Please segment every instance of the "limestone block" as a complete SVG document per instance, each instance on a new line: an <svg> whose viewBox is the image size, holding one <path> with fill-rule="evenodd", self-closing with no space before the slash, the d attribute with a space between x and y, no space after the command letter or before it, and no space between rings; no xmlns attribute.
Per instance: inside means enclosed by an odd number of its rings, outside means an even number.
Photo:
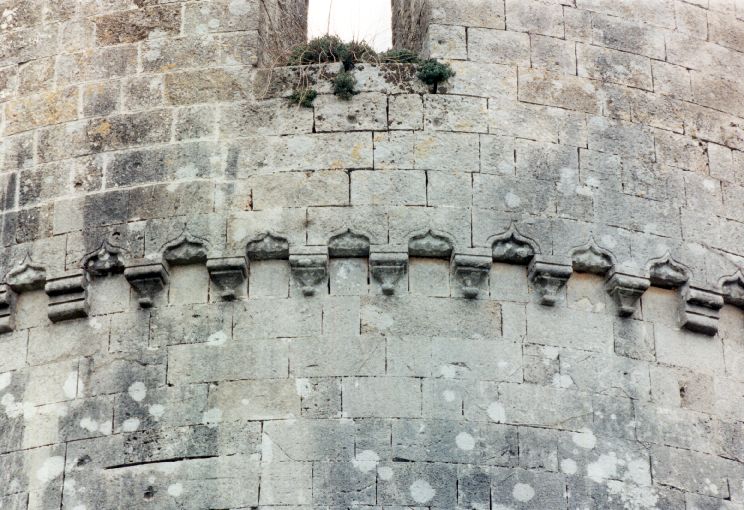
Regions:
<svg viewBox="0 0 744 510"><path fill-rule="evenodd" d="M533 0L523 1L508 0L506 3L506 15L507 29L522 32L534 33L559 38L564 36L563 11L563 7L558 4L544 4Z"/></svg>
<svg viewBox="0 0 744 510"><path fill-rule="evenodd" d="M234 312L233 336L239 340L255 338L287 338L318 335L321 331L321 303L316 300L304 300L300 301L288 300L253 300L245 305L237 305ZM276 316L283 317L282 321L273 320Z"/></svg>
<svg viewBox="0 0 744 510"><path fill-rule="evenodd" d="M330 295L346 295L355 296L367 294L368 286L369 265L367 259L361 258L332 258L329 262Z"/></svg>
<svg viewBox="0 0 744 510"><path fill-rule="evenodd" d="M299 338L292 341L290 348L290 364L293 375L300 377L357 376L380 376L385 374L385 339L380 337L364 335L357 337L333 336L325 336L321 338Z"/></svg>
<svg viewBox="0 0 744 510"><path fill-rule="evenodd" d="M488 131L487 110L487 101L483 99L464 96L446 95L424 95L424 128L428 130L462 132L477 132L484 133Z"/></svg>
<svg viewBox="0 0 744 510"><path fill-rule="evenodd" d="M651 394L649 368L646 362L639 361L617 356L568 350L562 350L560 355L561 379L570 386L586 392L593 392L620 397L627 397L637 400L649 400Z"/></svg>
<svg viewBox="0 0 744 510"><path fill-rule="evenodd" d="M388 97L388 113L387 128L391 130L419 130L423 129L423 106L422 97L418 94L402 94ZM382 135L383 134L376 134L376 138Z"/></svg>
<svg viewBox="0 0 744 510"><path fill-rule="evenodd" d="M550 308L532 305L527 305L528 338L531 342L543 345L551 345L559 347L566 347L599 352L612 352L613 347L612 334L612 319L606 315L574 310L562 310L558 308Z"/></svg>
<svg viewBox="0 0 744 510"><path fill-rule="evenodd" d="M264 505L308 505L312 503L313 476L313 467L312 463L294 462L285 462L277 463L273 462L261 466L261 488L259 504Z"/></svg>
<svg viewBox="0 0 744 510"><path fill-rule="evenodd" d="M655 329L656 339L656 355L658 361L680 367L689 368L704 374L713 375L725 371L722 346L719 340L707 336L670 328L662 325L656 325Z"/></svg>
<svg viewBox="0 0 744 510"><path fill-rule="evenodd" d="M375 470L361 471L348 462L335 462L329 463L323 462L314 465L313 474L313 505L335 505L344 506L356 504L374 504L376 499L376 486L375 481L376 475Z"/></svg>
<svg viewBox="0 0 744 510"><path fill-rule="evenodd" d="M518 502L519 507L526 508L560 508L564 503L562 492L565 486L565 478L562 474L554 473L544 473L521 470L494 469L491 474L491 489L494 496L493 501L497 504L507 506Z"/></svg>
<svg viewBox="0 0 744 510"><path fill-rule="evenodd" d="M533 67L546 69L567 74L575 74L577 67L575 45L574 41L567 41L557 38L531 34L531 59Z"/></svg>
<svg viewBox="0 0 744 510"><path fill-rule="evenodd" d="M205 67L214 63L215 55L219 50L216 38L210 37L196 36L198 37L166 38L161 37L149 39L142 42L142 66L144 72L153 73L199 67Z"/></svg>
<svg viewBox="0 0 744 510"><path fill-rule="evenodd" d="M652 454L655 459L654 466L654 479L658 482L682 490L724 499L729 497L729 487L742 478L741 468L735 462L718 457L692 451L664 446L657 446L652 448Z"/></svg>
<svg viewBox="0 0 744 510"><path fill-rule="evenodd" d="M379 477L378 494L378 502L384 505L416 506L425 505L439 506L446 508L455 508L457 496L456 481L457 483L456 465L445 463L402 463L388 464L384 463L377 468L382 469L384 474L392 472L392 476L387 479Z"/></svg>
<svg viewBox="0 0 744 510"><path fill-rule="evenodd" d="M350 173L351 205L396 206L402 205L415 206L426 205L426 177L423 171L372 171L358 170Z"/></svg>
<svg viewBox="0 0 744 510"><path fill-rule="evenodd" d="M300 398L293 382L286 379L268 379L266 380L234 381L224 382L211 388L208 400L208 409L204 415L205 423L215 426L222 422L249 420L263 420L278 419L300 415Z"/></svg>
<svg viewBox="0 0 744 510"><path fill-rule="evenodd" d="M446 421L401 420L393 422L392 437L393 455L397 458L412 462L454 462L481 465L512 466L516 464L518 447L516 428L504 425L490 423L478 424L468 424Z"/></svg>
<svg viewBox="0 0 744 510"><path fill-rule="evenodd" d="M323 462L344 461L355 456L355 422L351 420L304 420L278 420L267 423L263 430L263 443L269 445L267 449L271 452L270 462L303 461L318 461Z"/></svg>
<svg viewBox="0 0 744 510"><path fill-rule="evenodd" d="M247 143L243 142L234 149L238 152L235 164L237 177L285 171L373 168L373 152L372 137L370 133L358 132L360 133L321 133L310 135L294 135L279 137L263 137Z"/></svg>
<svg viewBox="0 0 744 510"><path fill-rule="evenodd" d="M425 42L425 50L430 58L464 60L468 58L467 39L465 27L448 25L442 25L435 23L431 23L428 27L428 38Z"/></svg>
<svg viewBox="0 0 744 510"><path fill-rule="evenodd" d="M479 161L477 148L479 141L478 135L474 133L426 132L415 132L413 154L415 163L414 168L422 170L430 170L475 172L479 171Z"/></svg>
<svg viewBox="0 0 744 510"><path fill-rule="evenodd" d="M591 114L596 114L601 111L601 107L595 84L586 78L578 77L570 77L547 72L543 70L536 69L531 71L526 71L519 74L519 100L537 104L559 107Z"/></svg>
<svg viewBox="0 0 744 510"><path fill-rule="evenodd" d="M343 100L331 95L320 95L314 102L315 122L314 126L316 132L350 131L382 131L386 129L388 124L387 113L387 96L377 92L363 92L356 95L349 100Z"/></svg>
<svg viewBox="0 0 744 510"><path fill-rule="evenodd" d="M20 369L24 367L26 362L26 356L25 347L27 343L27 332L20 332L9 334L6 332L0 339L0 373L8 372Z"/></svg>
<svg viewBox="0 0 744 510"><path fill-rule="evenodd" d="M362 332L408 335L415 335L421 326L425 325L427 331L434 336L473 338L487 338L500 336L501 322L500 306L496 303L484 300L476 300L469 302L448 301L430 297L403 297L392 299L370 296L362 298Z"/></svg>
<svg viewBox="0 0 744 510"><path fill-rule="evenodd" d="M190 385L181 387L165 387L148 389L146 396L139 401L133 399L129 393L120 394L114 399L114 433L126 433L164 427L178 427L202 424L207 401L207 385Z"/></svg>
<svg viewBox="0 0 744 510"><path fill-rule="evenodd" d="M419 379L410 378L367 377L369 378L347 378L343 380L342 392L344 396L343 411L348 417L382 417L389 418L420 417L422 396L421 387Z"/></svg>
<svg viewBox="0 0 744 510"><path fill-rule="evenodd" d="M36 365L71 358L77 356L89 356L106 349L108 344L108 330L109 324L107 319L91 318L93 319L66 322L49 326L34 328L29 332L28 355L27 360L30 365Z"/></svg>
<svg viewBox="0 0 744 510"><path fill-rule="evenodd" d="M647 24L634 21L624 17L617 17L598 14L593 14L592 19L592 41L598 45L635 54L644 55L657 60L663 60L665 56L665 46L663 32ZM657 64L664 62L653 62Z"/></svg>
<svg viewBox="0 0 744 510"><path fill-rule="evenodd" d="M226 342L223 335L213 334L213 340L198 344L186 344L170 346L168 350L168 382L177 385L202 382L247 379L280 378L287 376L287 365L289 358L289 342L282 340L254 340L249 342L241 341Z"/></svg>
<svg viewBox="0 0 744 510"><path fill-rule="evenodd" d="M469 30L468 43L468 59L478 62L508 64L529 67L530 50L529 41L529 36L525 34L507 31L482 28L474 28Z"/></svg>
<svg viewBox="0 0 744 510"><path fill-rule="evenodd" d="M649 58L620 51L595 47L577 43L577 51L578 75L584 77L615 83L648 90L653 90L653 86L651 70L651 62Z"/></svg>

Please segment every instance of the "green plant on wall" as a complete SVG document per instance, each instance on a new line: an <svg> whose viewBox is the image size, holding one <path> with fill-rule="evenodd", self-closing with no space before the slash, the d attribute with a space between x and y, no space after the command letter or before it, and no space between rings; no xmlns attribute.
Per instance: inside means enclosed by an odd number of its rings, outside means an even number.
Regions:
<svg viewBox="0 0 744 510"><path fill-rule="evenodd" d="M438 85L443 82L454 76L456 74L448 63L442 63L433 58L420 63L418 68L417 77L426 84L431 86L435 93Z"/></svg>
<svg viewBox="0 0 744 510"><path fill-rule="evenodd" d="M338 97L345 100L349 100L357 93L355 90L356 80L350 72L344 70L338 73L333 82L334 94Z"/></svg>
<svg viewBox="0 0 744 510"><path fill-rule="evenodd" d="M318 94L316 90L311 88L299 88L294 90L288 100L293 103L303 107L309 108L313 106L313 103Z"/></svg>

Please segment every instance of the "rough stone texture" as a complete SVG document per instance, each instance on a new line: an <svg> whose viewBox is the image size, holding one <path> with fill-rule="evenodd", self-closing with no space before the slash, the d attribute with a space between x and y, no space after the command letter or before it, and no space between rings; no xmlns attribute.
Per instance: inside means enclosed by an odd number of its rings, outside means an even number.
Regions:
<svg viewBox="0 0 744 510"><path fill-rule="evenodd" d="M728 0L392 0L395 43L450 62L457 74L431 94L410 65L364 64L354 69L360 93L346 103L330 93L339 65L265 69L276 52L296 41L290 28L304 25L305 2L282 0L6 0L0 9L0 478L0 509L405 509L743 509L744 498L744 2ZM312 108L299 108L286 99L303 78L320 92Z"/></svg>

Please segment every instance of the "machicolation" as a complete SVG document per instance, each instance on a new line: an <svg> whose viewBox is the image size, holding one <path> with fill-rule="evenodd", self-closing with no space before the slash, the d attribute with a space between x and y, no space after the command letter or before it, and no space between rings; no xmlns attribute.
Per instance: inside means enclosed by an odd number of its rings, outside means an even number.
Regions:
<svg viewBox="0 0 744 510"><path fill-rule="evenodd" d="M0 16L0 510L243 509L556 509L744 509L744 4L741 0L392 0L393 49L384 53L327 38L307 43L307 3L303 0L7 0Z"/></svg>

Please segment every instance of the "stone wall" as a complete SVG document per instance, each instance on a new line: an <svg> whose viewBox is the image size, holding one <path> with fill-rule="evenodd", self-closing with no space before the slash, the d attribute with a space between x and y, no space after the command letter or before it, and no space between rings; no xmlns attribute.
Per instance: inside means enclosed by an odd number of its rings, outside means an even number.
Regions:
<svg viewBox="0 0 744 510"><path fill-rule="evenodd" d="M340 65L266 69L267 13L290 13L277 26L297 20L305 2L242 0L10 0L0 9L0 74L2 211L0 321L0 509L228 508L649 509L744 509L744 85L744 5L738 0L464 0L394 1L396 44L420 45L425 54L450 62L457 75L432 95L409 65L357 65L357 95L348 103L333 97L330 82ZM312 108L290 106L287 96L306 83L320 92Z"/></svg>

